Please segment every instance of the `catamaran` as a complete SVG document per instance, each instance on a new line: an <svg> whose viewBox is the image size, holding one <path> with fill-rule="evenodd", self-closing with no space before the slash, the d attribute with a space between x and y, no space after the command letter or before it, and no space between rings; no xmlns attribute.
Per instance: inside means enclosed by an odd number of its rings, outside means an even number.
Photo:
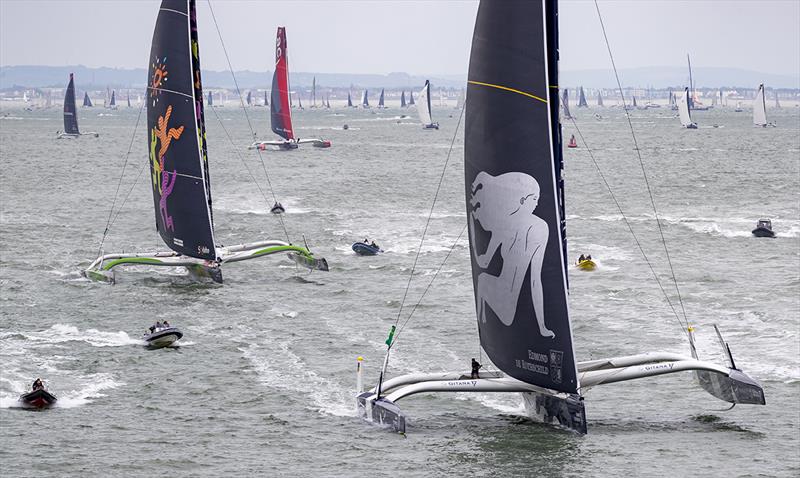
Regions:
<svg viewBox="0 0 800 478"><path fill-rule="evenodd" d="M77 111L75 95L75 90L73 73L70 73L69 80L65 95L63 108L64 132L57 132L57 139L64 138L77 138L83 135L91 135L95 137L100 135L95 132L81 133L78 126ZM89 98L88 95L84 98Z"/></svg>
<svg viewBox="0 0 800 478"><path fill-rule="evenodd" d="M417 110L421 122L425 130L439 129L439 123L432 121L431 111L430 84L429 80L426 80L425 85L420 92L418 96L420 100Z"/></svg>
<svg viewBox="0 0 800 478"><path fill-rule="evenodd" d="M387 353L377 386L356 396L360 417L404 433L407 419L397 402L415 394L434 392L521 393L529 416L586 434L587 428L583 392L594 386L685 371L694 371L701 387L717 398L735 404L765 404L762 386L733 365L729 346L720 339L729 362L728 367L698 359L692 327L687 332L691 357L666 351L577 362L574 353L572 328L569 317L562 147L559 119L557 1L508 0L481 2L476 19L468 77L469 106L466 110L464 163L467 217L476 312L481 346L500 372L479 372L473 363L473 372L416 373L388 379L385 373L394 340L394 328L387 341Z"/></svg>
<svg viewBox="0 0 800 478"><path fill-rule="evenodd" d="M687 129L697 129L697 124L691 120L691 113L689 107L689 98L690 92L687 86L684 93L679 102L679 115L680 121L683 127Z"/></svg>
<svg viewBox="0 0 800 478"><path fill-rule="evenodd" d="M149 161L157 232L170 251L135 254L117 253L100 255L82 274L89 279L115 283L115 269L121 265L184 266L195 278L209 278L218 283L222 282L222 265L284 252L297 263L310 269L328 270L325 258L317 258L306 248L278 240L267 240L223 247L216 243L214 230L198 40L195 0L163 0L158 14L151 47L147 94L147 112Z"/></svg>
<svg viewBox="0 0 800 478"><path fill-rule="evenodd" d="M754 126L764 127L771 126L776 126L772 123L767 123L765 100L764 85L760 84L753 102L753 122Z"/></svg>
<svg viewBox="0 0 800 478"><path fill-rule="evenodd" d="M275 66L272 82L270 109L271 130L284 139L280 140L254 141L249 148L264 150L270 146L285 150L297 149L299 145L311 143L315 147L327 148L331 146L331 141L318 138L306 138L300 139L295 136L292 124L292 119L289 76L287 40L285 27L278 27L277 32Z"/></svg>

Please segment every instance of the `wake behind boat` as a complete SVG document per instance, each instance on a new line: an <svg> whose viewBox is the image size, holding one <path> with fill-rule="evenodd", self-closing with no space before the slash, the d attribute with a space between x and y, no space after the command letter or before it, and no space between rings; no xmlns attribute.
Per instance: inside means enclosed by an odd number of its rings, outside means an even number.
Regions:
<svg viewBox="0 0 800 478"><path fill-rule="evenodd" d="M121 253L103 254L81 273L85 277L114 284L114 268L123 265L185 267L194 278L222 282L221 265L281 253L287 254L297 263L310 269L329 270L325 258L316 258L307 248L278 240L266 240L230 246L218 245L215 239L209 171L197 26L194 1L164 0L159 12L153 36L149 67L147 113L149 159L156 226L159 235L170 251L146 253Z"/></svg>
<svg viewBox="0 0 800 478"><path fill-rule="evenodd" d="M331 141L318 138L297 138L294 133L292 122L288 61L287 39L285 27L278 27L275 58L275 68L273 76L271 93L273 98L270 104L270 118L272 131L284 139L276 140L255 141L250 145L249 149L265 150L269 147L275 147L286 151L296 149L302 144L311 144L315 147L322 148L327 148L331 146Z"/></svg>

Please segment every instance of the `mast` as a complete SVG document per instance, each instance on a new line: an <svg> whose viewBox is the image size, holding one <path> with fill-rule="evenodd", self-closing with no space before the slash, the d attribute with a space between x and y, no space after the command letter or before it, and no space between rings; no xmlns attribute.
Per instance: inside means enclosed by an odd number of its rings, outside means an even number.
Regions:
<svg viewBox="0 0 800 478"><path fill-rule="evenodd" d="M563 117L567 120L572 119L569 108L568 91L567 87L563 91L561 98L562 103Z"/></svg>
<svg viewBox="0 0 800 478"><path fill-rule="evenodd" d="M558 89L558 51L557 2L521 2L484 2L480 5L473 37L467 96L471 99L465 122L465 180L473 281L481 346L495 365L506 374L526 383L568 393L576 393L579 387L569 318L564 225L564 210ZM519 44L541 52L526 56L519 48Z"/></svg>
<svg viewBox="0 0 800 478"><path fill-rule="evenodd" d="M214 237L204 115L199 49L194 0L162 0L152 40L148 78L147 120L149 137L147 143L150 159L156 227L166 245L182 255L213 261L218 260Z"/></svg>
<svg viewBox="0 0 800 478"><path fill-rule="evenodd" d="M316 80L315 75L312 80L312 93L311 91L312 102L311 106L312 108L316 108Z"/></svg>
<svg viewBox="0 0 800 478"><path fill-rule="evenodd" d="M65 94L63 110L64 132L71 135L78 135L80 134L78 126L76 101L75 96L75 90L73 73L70 73L68 85Z"/></svg>
<svg viewBox="0 0 800 478"><path fill-rule="evenodd" d="M290 90L288 64L288 51L285 27L278 27L276 35L275 64L272 85L272 99L270 107L271 115L271 125L272 131L287 140L294 139L292 124Z"/></svg>
<svg viewBox="0 0 800 478"><path fill-rule="evenodd" d="M687 59L689 74L689 90L691 93L688 100L689 109L694 109L693 99L694 91L694 87L692 75L691 63L689 54L687 52Z"/></svg>

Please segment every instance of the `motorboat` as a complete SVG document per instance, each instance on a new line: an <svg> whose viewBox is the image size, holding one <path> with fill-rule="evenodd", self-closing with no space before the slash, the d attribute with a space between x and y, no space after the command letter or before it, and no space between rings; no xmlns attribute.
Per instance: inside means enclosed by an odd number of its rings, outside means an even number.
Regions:
<svg viewBox="0 0 800 478"><path fill-rule="evenodd" d="M771 220L767 219L760 219L757 224L756 228L752 230L752 234L756 237L765 237L774 238L775 234L772 228Z"/></svg>
<svg viewBox="0 0 800 478"><path fill-rule="evenodd" d="M57 398L43 388L38 388L34 390L21 395L19 401L27 407L43 409L51 407L57 400Z"/></svg>
<svg viewBox="0 0 800 478"><path fill-rule="evenodd" d="M357 255L366 256L373 256L379 253L383 252L383 250L373 242L372 243L362 242L357 242L352 245L352 249Z"/></svg>
<svg viewBox="0 0 800 478"><path fill-rule="evenodd" d="M270 211L271 213L276 214L281 214L285 213L285 209L280 202L276 202L272 207Z"/></svg>
<svg viewBox="0 0 800 478"><path fill-rule="evenodd" d="M144 335L143 339L149 349L157 349L170 346L183 337L183 334L180 330L174 327L161 327L159 328L154 328L152 333Z"/></svg>
<svg viewBox="0 0 800 478"><path fill-rule="evenodd" d="M579 260L576 265L580 270L588 271L592 271L596 269L596 263L591 259L582 259L584 260Z"/></svg>

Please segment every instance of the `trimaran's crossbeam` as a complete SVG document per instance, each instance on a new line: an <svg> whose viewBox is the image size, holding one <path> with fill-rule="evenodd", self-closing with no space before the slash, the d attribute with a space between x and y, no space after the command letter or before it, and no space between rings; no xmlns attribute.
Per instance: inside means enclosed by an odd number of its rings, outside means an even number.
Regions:
<svg viewBox="0 0 800 478"><path fill-rule="evenodd" d="M582 396L554 391L520 381L499 372L481 373L481 378L471 379L469 373L457 372L428 374L409 374L387 380L381 385L382 397L376 397L376 388L359 394L357 400L360 415L369 421L388 426L399 432L405 432L405 417L396 404L398 400L420 393L439 392L522 392L527 413L547 423L556 423L583 433L587 432ZM594 386L694 370L701 387L717 398L735 404L765 404L764 392L759 383L737 369L723 366L670 352L656 352L598 360L579 362L578 366L581 388L585 390Z"/></svg>
<svg viewBox="0 0 800 478"><path fill-rule="evenodd" d="M247 149L258 149L263 150L267 147L277 147L280 149L296 149L301 144L311 144L315 147L322 148L326 148L331 146L331 142L329 140L325 140L318 138L305 138L299 139L282 140L254 141Z"/></svg>
<svg viewBox="0 0 800 478"><path fill-rule="evenodd" d="M115 282L114 268L123 265L144 265L174 267L183 266L195 277L208 277L217 282L222 282L221 265L280 253L285 253L298 264L313 270L328 270L327 261L323 258L316 258L307 248L286 243L282 241L270 240L217 248L218 261L211 261L185 256L173 251L166 251L150 253L112 254L104 254L99 257L86 269L81 274L90 279L111 283Z"/></svg>

